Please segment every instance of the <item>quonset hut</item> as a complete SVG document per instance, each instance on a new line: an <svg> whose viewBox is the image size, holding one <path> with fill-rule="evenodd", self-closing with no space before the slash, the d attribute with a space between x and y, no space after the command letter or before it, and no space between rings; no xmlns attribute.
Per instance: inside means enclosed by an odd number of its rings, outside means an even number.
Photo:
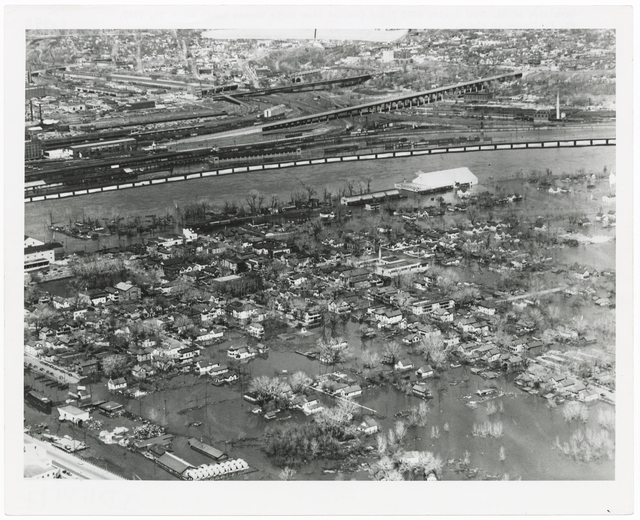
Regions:
<svg viewBox="0 0 640 520"><path fill-rule="evenodd" d="M466 167L430 172L418 172L418 176L410 183L404 182L395 184L396 189L417 193L431 193L443 191L461 187L469 187L478 184L478 178Z"/></svg>

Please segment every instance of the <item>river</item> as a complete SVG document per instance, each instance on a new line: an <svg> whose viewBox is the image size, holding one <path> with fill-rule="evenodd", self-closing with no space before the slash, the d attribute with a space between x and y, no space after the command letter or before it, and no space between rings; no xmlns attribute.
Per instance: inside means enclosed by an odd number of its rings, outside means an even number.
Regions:
<svg viewBox="0 0 640 520"><path fill-rule="evenodd" d="M36 238L49 240L53 237L47 227L51 217L57 223L66 224L70 220L82 219L83 214L103 217L149 215L163 215L175 212L175 206L204 201L221 208L230 199L242 203L249 190L255 189L266 195L267 199L275 193L281 201L288 201L293 191L301 189L303 185L312 186L321 194L326 186L335 194L348 178L363 181L370 178L372 191L392 188L394 183L413 179L417 171L432 171L466 166L478 177L480 184L489 183L491 177L496 181L513 177L520 172L549 169L556 173L571 173L583 168L588 171L601 172L605 166L615 171L615 147L510 150L461 153L306 166L278 170L213 177L105 193L92 194L60 200L42 201L25 205L25 233ZM94 250L97 246L88 241L68 239L67 244L74 250Z"/></svg>

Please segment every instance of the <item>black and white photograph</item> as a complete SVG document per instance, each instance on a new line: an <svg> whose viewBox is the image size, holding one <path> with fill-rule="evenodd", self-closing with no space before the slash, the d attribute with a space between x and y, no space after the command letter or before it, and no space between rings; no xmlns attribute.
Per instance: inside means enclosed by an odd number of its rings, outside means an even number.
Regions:
<svg viewBox="0 0 640 520"><path fill-rule="evenodd" d="M5 140L5 231L25 240L23 260L5 261L5 310L14 316L5 322L11 382L5 382L6 429L16 430L17 481L28 497L42 479L52 496L88 486L107 503L84 514L134 514L135 489L183 489L204 499L200 512L218 514L210 501L250 501L251 490L276 485L263 514L291 513L270 502L305 491L297 506L335 513L326 489L357 489L359 499L338 512L375 515L371 506L384 499L383 513L527 512L512 495L538 485L557 496L557 508L529 495L532 511L597 513L632 512L633 382L631 59L620 50L631 41L630 6L589 7L575 19L556 17L556 8L508 8L503 16L469 16L460 6L433 20L424 7L371 6L373 15L352 19L365 6L335 7L267 6L219 8L200 6L177 15L178 6L137 6L151 17L136 16L124 6L90 6L65 20L70 8L49 5L4 12L22 21L12 36L13 98L6 95ZM31 505L30 514L59 514L66 510L62 499L48 511L44 499ZM240 504L226 514L260 514L259 504ZM395 491L361 503L374 489ZM115 489L125 489L129 499L118 501ZM384 10L400 16L391 26Z"/></svg>

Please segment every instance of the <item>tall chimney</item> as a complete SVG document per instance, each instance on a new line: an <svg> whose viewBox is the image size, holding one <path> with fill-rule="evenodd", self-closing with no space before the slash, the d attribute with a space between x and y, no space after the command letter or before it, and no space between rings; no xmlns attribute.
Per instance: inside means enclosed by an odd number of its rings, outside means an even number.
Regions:
<svg viewBox="0 0 640 520"><path fill-rule="evenodd" d="M557 95L556 114L556 119L559 120L560 120L560 104L559 91L558 89Z"/></svg>

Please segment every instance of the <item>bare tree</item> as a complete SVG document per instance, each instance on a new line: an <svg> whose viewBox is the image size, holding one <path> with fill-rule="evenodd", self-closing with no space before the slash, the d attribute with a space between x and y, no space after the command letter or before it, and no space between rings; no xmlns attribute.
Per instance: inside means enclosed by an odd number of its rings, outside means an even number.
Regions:
<svg viewBox="0 0 640 520"><path fill-rule="evenodd" d="M346 179L348 180L345 180L345 186L349 193L349 196L353 196L354 190L355 188L354 181L350 179Z"/></svg>
<svg viewBox="0 0 640 520"><path fill-rule="evenodd" d="M365 180L367 187L367 193L370 193L371 191L370 186L373 179L371 177L367 177L363 180Z"/></svg>

